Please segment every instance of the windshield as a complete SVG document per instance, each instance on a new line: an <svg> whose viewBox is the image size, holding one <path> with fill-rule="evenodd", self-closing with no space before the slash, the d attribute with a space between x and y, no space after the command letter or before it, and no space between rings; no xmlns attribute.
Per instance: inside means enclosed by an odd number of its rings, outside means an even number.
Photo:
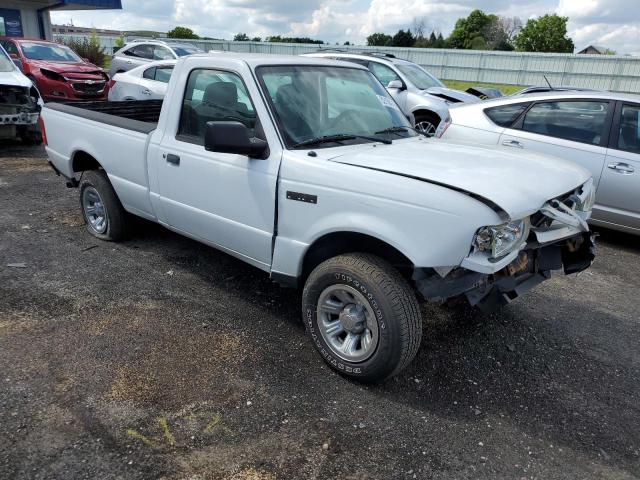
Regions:
<svg viewBox="0 0 640 480"><path fill-rule="evenodd" d="M22 42L21 47L26 58L34 60L41 60L57 62L82 62L82 59L69 48L63 45Z"/></svg>
<svg viewBox="0 0 640 480"><path fill-rule="evenodd" d="M0 72L10 72L14 70L15 70L15 66L13 62L10 58L6 53L4 49L0 46Z"/></svg>
<svg viewBox="0 0 640 480"><path fill-rule="evenodd" d="M399 63L395 65L418 89L425 90L432 87L444 87L444 84L439 80L430 74L421 67L419 65L407 63L407 64Z"/></svg>
<svg viewBox="0 0 640 480"><path fill-rule="evenodd" d="M369 142L376 140L359 137L345 138L350 135L376 137L387 139L394 139L416 135L407 119L387 92L369 71L352 68L325 66L304 66L284 65L280 66L258 67L257 72L262 87L270 101L271 107L275 114L279 128L288 146L292 147L305 141L320 137L341 135L346 137L337 141L341 144ZM319 144L319 148L336 145L335 143Z"/></svg>
<svg viewBox="0 0 640 480"><path fill-rule="evenodd" d="M203 53L204 52L200 49L196 47L190 46L173 46L172 48L178 57L181 57L193 54Z"/></svg>

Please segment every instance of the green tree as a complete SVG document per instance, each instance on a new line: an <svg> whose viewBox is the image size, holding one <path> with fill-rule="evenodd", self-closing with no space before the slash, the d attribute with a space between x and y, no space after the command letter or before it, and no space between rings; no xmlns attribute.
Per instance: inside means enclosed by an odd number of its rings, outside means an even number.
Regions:
<svg viewBox="0 0 640 480"><path fill-rule="evenodd" d="M567 25L568 17L562 17L555 14L548 14L536 19L529 19L526 24L515 38L514 43L518 51L534 52L574 53L574 43L572 39L567 36Z"/></svg>
<svg viewBox="0 0 640 480"><path fill-rule="evenodd" d="M497 21L498 17L492 14L487 15L482 11L476 9L470 13L468 17L458 19L452 32L447 41L450 48L463 49L470 49L479 44L478 36L485 40L488 35L488 31L493 23Z"/></svg>
<svg viewBox="0 0 640 480"><path fill-rule="evenodd" d="M233 41L249 41L250 39L247 34L243 33L238 33L234 36Z"/></svg>
<svg viewBox="0 0 640 480"><path fill-rule="evenodd" d="M260 42L262 41L261 37L254 37L250 40L253 42Z"/></svg>
<svg viewBox="0 0 640 480"><path fill-rule="evenodd" d="M415 44L415 39L413 35L409 29L405 31L401 29L394 35L391 42L391 46L402 47L411 47Z"/></svg>
<svg viewBox="0 0 640 480"><path fill-rule="evenodd" d="M367 46L389 46L392 41L392 36L382 33L374 33L367 37Z"/></svg>
<svg viewBox="0 0 640 480"><path fill-rule="evenodd" d="M197 39L200 37L194 33L190 28L178 26L166 33L168 38L189 39Z"/></svg>
<svg viewBox="0 0 640 480"><path fill-rule="evenodd" d="M125 44L125 38L124 33L121 33L115 42L115 47L118 49L122 48Z"/></svg>
<svg viewBox="0 0 640 480"><path fill-rule="evenodd" d="M100 67L104 66L107 59L108 58L103 47L100 46L100 42L94 29L89 37L84 37L81 41L80 39L72 38L64 43L83 59L87 59L91 63Z"/></svg>

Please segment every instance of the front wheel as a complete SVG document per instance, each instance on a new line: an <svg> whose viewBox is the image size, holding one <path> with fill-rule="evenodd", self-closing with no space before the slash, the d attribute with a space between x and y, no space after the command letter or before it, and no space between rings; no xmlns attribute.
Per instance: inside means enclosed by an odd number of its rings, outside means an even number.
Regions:
<svg viewBox="0 0 640 480"><path fill-rule="evenodd" d="M307 331L315 347L329 365L343 375L365 382L378 382L393 376L407 366L414 357L420 345L422 330L422 319L415 295L405 279L387 262L375 256L367 254L346 254L329 259L315 268L307 280L303 292L303 313Z"/></svg>
<svg viewBox="0 0 640 480"><path fill-rule="evenodd" d="M440 122L438 115L427 113L415 114L415 128L419 131L424 135L428 137L433 137Z"/></svg>

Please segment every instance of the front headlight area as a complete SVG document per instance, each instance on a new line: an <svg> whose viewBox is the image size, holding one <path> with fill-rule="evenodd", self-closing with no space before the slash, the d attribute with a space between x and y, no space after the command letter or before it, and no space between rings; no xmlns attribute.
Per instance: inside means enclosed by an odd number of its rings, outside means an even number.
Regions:
<svg viewBox="0 0 640 480"><path fill-rule="evenodd" d="M491 259L499 259L513 252L518 250L525 245L531 228L529 216L520 220L507 222L499 225L489 226L483 227L478 230L474 237L473 245L476 251L487 252Z"/></svg>
<svg viewBox="0 0 640 480"><path fill-rule="evenodd" d="M577 195L577 199L575 207L576 211L590 214L593 207L595 203L596 193L596 189L594 185L593 179L588 179L590 180L583 184L578 194Z"/></svg>

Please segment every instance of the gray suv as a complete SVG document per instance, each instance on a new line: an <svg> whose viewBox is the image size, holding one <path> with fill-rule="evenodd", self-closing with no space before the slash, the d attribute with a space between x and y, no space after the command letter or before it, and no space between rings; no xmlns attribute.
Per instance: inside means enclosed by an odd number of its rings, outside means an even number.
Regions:
<svg viewBox="0 0 640 480"><path fill-rule="evenodd" d="M441 120L446 119L450 104L465 102L476 102L480 100L478 97L461 91L447 88L443 83L420 66L412 62L397 58L393 54L375 52L356 54L340 51L323 51L303 55L305 56L329 58L361 64L367 67L387 89L389 93L393 96L405 115L414 117L416 129L421 130L425 135L433 136Z"/></svg>
<svg viewBox="0 0 640 480"><path fill-rule="evenodd" d="M204 53L202 50L190 44L149 39L141 39L129 42L112 56L111 65L109 72L110 77L116 74L128 71L136 67L158 60L173 60L191 54Z"/></svg>

